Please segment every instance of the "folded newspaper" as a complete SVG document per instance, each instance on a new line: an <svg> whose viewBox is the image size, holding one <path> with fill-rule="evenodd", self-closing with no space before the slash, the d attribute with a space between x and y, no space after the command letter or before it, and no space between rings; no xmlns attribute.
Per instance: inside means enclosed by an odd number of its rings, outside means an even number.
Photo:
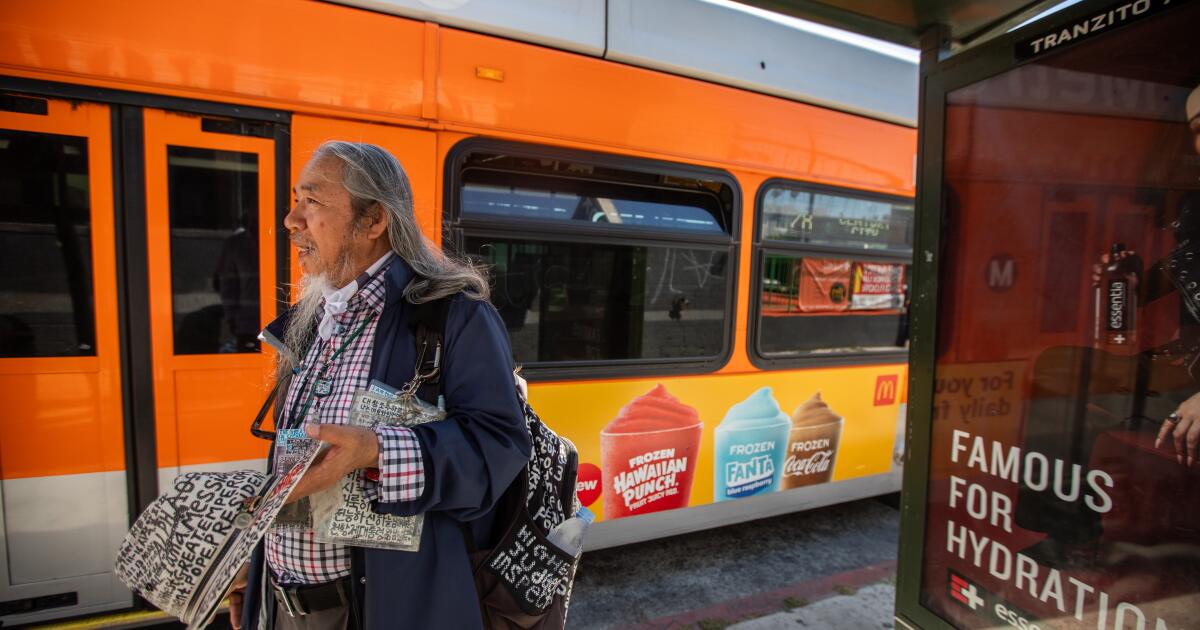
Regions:
<svg viewBox="0 0 1200 630"><path fill-rule="evenodd" d="M273 447L273 473L283 474L290 470L308 453L308 449L312 442L303 427L295 428L277 428L275 441ZM279 530L293 530L308 531L312 529L312 520L310 498L304 497L283 507L276 516L273 528Z"/></svg>
<svg viewBox="0 0 1200 630"><path fill-rule="evenodd" d="M314 460L319 450L317 442L309 441L289 471L282 475L268 476L255 471L201 472L178 475L171 487L146 508L131 528L119 550L115 568L117 576L131 589L159 608L183 621L191 630L207 626L227 593L234 579L270 526L289 495Z"/></svg>
<svg viewBox="0 0 1200 630"><path fill-rule="evenodd" d="M418 552L423 523L423 515L404 517L373 512L363 487L362 471L355 471L333 486L310 497L314 538L318 542ZM349 421L350 425L371 428L379 426L411 426L442 419L445 412L412 396L402 396L391 389L374 382L371 388L354 394Z"/></svg>

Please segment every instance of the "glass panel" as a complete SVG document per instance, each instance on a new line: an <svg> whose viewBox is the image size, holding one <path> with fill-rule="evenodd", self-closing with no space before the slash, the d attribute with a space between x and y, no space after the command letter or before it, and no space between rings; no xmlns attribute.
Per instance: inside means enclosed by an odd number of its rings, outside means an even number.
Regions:
<svg viewBox="0 0 1200 630"><path fill-rule="evenodd" d="M170 241L175 353L180 354L244 353L259 352L259 344L256 338L261 326L259 295L258 158L257 154L173 146L168 146L168 182L170 217Z"/></svg>
<svg viewBox="0 0 1200 630"><path fill-rule="evenodd" d="M905 264L861 261L845 258L828 258L765 253L760 297L758 345L761 354L772 358L814 353L897 351L907 347L907 282L910 268Z"/></svg>
<svg viewBox="0 0 1200 630"><path fill-rule="evenodd" d="M791 186L773 185L766 190L762 202L762 239L801 243L853 247L857 248L906 250L911 249L913 238L913 205L911 201L898 201L813 191Z"/></svg>
<svg viewBox="0 0 1200 630"><path fill-rule="evenodd" d="M0 129L0 357L95 356L95 333L89 200L88 147L86 138Z"/></svg>
<svg viewBox="0 0 1200 630"><path fill-rule="evenodd" d="M461 212L465 215L514 217L549 221L648 227L693 233L727 234L731 223L729 205L731 194L727 186L717 182L687 179L552 160L534 160L485 154L470 156L469 162L488 166L466 168L463 172L464 185L461 189ZM499 170L502 166L514 170ZM722 194L730 198L723 201Z"/></svg>
<svg viewBox="0 0 1200 630"><path fill-rule="evenodd" d="M492 300L507 325L517 361L534 362L711 357L721 353L726 319L727 274L728 252L686 248L590 244L467 237L467 251L492 266L494 290Z"/></svg>
<svg viewBox="0 0 1200 630"><path fill-rule="evenodd" d="M1200 600L1200 456L1185 438L1200 435L1200 129L1200 60L1194 41L1200 6L1188 5L1128 25L950 94L946 108L944 178L946 195L927 510L921 603L956 627L1127 628L1182 628L1194 625Z"/></svg>
<svg viewBox="0 0 1200 630"><path fill-rule="evenodd" d="M462 190L463 212L470 214L551 220L576 221L603 224L645 226L722 234L722 230L713 216L701 208L685 205L594 196L583 196L555 190L548 185L545 190L475 184L466 184Z"/></svg>

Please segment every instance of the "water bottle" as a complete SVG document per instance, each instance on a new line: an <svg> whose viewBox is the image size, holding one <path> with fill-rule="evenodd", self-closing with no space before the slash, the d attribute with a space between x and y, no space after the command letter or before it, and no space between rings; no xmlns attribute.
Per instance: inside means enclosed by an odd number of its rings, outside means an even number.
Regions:
<svg viewBox="0 0 1200 630"><path fill-rule="evenodd" d="M574 516L565 520L554 528L548 535L548 540L553 544L577 559L582 553L584 537L588 527L594 519L593 513L585 507L580 507Z"/></svg>
<svg viewBox="0 0 1200 630"><path fill-rule="evenodd" d="M1094 328L1093 335L1094 347L1114 354L1129 355L1137 352L1137 303L1139 280L1141 270L1136 258L1132 253L1123 255L1126 247L1121 243L1112 243L1108 264L1101 270L1100 279L1094 290Z"/></svg>

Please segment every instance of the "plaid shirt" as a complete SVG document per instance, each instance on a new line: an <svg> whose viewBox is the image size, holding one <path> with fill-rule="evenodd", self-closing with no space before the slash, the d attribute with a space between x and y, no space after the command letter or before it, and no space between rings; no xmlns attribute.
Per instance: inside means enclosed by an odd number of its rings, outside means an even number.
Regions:
<svg viewBox="0 0 1200 630"><path fill-rule="evenodd" d="M308 397L317 379L317 372L360 326L365 327L327 370L326 377L332 380L332 391L325 397L314 397L309 416L315 414L321 423L347 424L354 393L368 386L376 328L385 301L384 266L369 278L359 276L359 290L349 299L345 312L334 316L336 327L330 339L324 342L318 337L308 351L299 373L292 381L280 416L287 421L300 424L304 419L290 417ZM277 582L281 584L318 584L328 582L350 574L350 555L347 546L315 542L312 531L271 529L266 537L266 558ZM368 499L392 502L418 499L424 488L424 469L419 442L411 430L404 427L377 427L376 432L379 443L379 482L362 480Z"/></svg>

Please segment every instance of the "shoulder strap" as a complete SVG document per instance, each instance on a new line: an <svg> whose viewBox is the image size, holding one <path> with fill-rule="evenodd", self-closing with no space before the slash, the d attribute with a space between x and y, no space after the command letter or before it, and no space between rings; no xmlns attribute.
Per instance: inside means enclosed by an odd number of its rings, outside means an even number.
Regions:
<svg viewBox="0 0 1200 630"><path fill-rule="evenodd" d="M416 358L415 374L427 375L417 391L417 396L428 403L436 405L442 390L442 366L444 333L450 297L416 305L407 305L414 310L411 320L416 347ZM469 523L458 521L468 555L473 554L479 549Z"/></svg>
<svg viewBox="0 0 1200 630"><path fill-rule="evenodd" d="M450 297L411 306L415 311L411 320L416 344L416 374L426 375L417 394L422 400L435 405L441 392L442 378L443 340Z"/></svg>

